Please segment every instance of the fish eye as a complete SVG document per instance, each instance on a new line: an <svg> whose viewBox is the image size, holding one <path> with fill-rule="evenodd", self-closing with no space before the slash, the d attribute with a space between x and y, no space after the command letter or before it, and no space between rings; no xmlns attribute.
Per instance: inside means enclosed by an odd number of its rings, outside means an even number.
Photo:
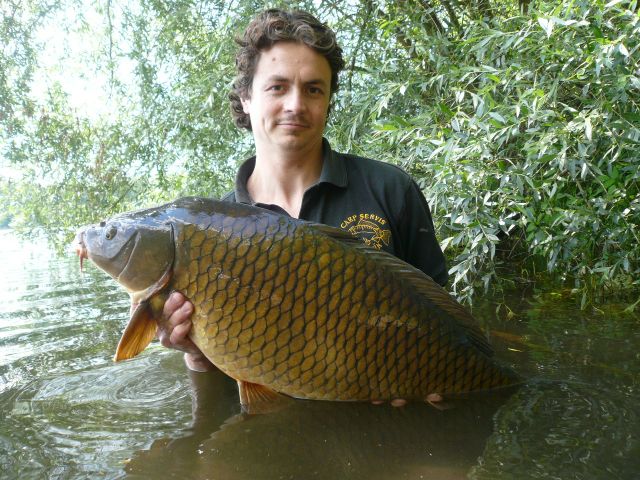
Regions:
<svg viewBox="0 0 640 480"><path fill-rule="evenodd" d="M117 233L117 229L115 226L111 226L107 231L105 234L105 238L108 240L110 240L115 237L116 233Z"/></svg>

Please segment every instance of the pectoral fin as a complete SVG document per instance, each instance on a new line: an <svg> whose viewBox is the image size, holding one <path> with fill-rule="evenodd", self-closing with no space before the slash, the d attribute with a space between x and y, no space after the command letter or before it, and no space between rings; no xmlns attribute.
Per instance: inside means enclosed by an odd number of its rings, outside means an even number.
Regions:
<svg viewBox="0 0 640 480"><path fill-rule="evenodd" d="M253 414L257 414L272 413L283 408L288 404L294 400L287 396L278 393L265 386L239 380L238 383L240 398L240 402L243 409L246 413Z"/></svg>
<svg viewBox="0 0 640 480"><path fill-rule="evenodd" d="M159 280L143 291L131 294L132 303L129 322L118 344L114 360L118 361L132 358L144 350L156 335L157 323L154 319L154 312L158 315L161 311L168 294L165 290L172 276L172 271L169 267Z"/></svg>
<svg viewBox="0 0 640 480"><path fill-rule="evenodd" d="M118 361L132 358L144 350L155 336L157 325L152 316L150 306L147 301L144 301L132 306L130 320L118 344L114 360Z"/></svg>

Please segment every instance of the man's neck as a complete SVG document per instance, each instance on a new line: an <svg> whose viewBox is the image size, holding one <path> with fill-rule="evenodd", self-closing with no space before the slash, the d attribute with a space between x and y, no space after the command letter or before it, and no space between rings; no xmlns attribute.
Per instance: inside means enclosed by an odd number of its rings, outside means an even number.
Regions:
<svg viewBox="0 0 640 480"><path fill-rule="evenodd" d="M289 154L282 154L274 155L267 152L257 152L255 168L248 180L247 187L251 197L256 203L274 204L279 205L293 217L298 217L301 209L304 192L311 186L317 182L320 177L323 163L322 156L322 144L312 152L293 152Z"/></svg>

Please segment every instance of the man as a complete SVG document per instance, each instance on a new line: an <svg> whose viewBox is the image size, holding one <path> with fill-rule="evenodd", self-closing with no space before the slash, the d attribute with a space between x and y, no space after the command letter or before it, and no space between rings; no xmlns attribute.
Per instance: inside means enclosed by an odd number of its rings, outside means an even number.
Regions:
<svg viewBox="0 0 640 480"><path fill-rule="evenodd" d="M235 60L238 72L230 96L232 112L236 125L252 131L257 154L245 162L238 171L235 190L224 197L226 201L248 203L299 218L342 228L356 235L373 248L383 249L414 265L443 286L448 279L444 257L435 236L431 215L424 197L413 180L398 168L388 164L333 151L323 135L332 96L338 88L338 75L344 64L341 50L332 31L308 13L268 10L254 18L239 41L240 49ZM183 295L174 292L166 302L157 335L164 346L185 351L185 363L191 370L204 371L214 368L188 337L193 306Z"/></svg>

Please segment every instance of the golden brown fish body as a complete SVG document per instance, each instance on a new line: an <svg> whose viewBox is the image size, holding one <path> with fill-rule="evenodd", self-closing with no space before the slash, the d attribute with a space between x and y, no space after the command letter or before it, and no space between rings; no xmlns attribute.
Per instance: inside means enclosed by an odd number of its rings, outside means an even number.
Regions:
<svg viewBox="0 0 640 480"><path fill-rule="evenodd" d="M80 256L88 256L130 290L133 299L132 318L118 348L117 359L133 357L154 337L156 319L169 290L179 290L194 303L192 340L217 367L240 382L265 386L275 391L299 398L333 400L424 399L433 394L445 395L487 390L516 383L520 377L492 360L492 351L470 315L435 282L415 268L386 253L370 249L349 234L334 228L305 222L249 206L190 197L153 209L123 215L80 233ZM114 238L121 242L111 248Z"/></svg>

